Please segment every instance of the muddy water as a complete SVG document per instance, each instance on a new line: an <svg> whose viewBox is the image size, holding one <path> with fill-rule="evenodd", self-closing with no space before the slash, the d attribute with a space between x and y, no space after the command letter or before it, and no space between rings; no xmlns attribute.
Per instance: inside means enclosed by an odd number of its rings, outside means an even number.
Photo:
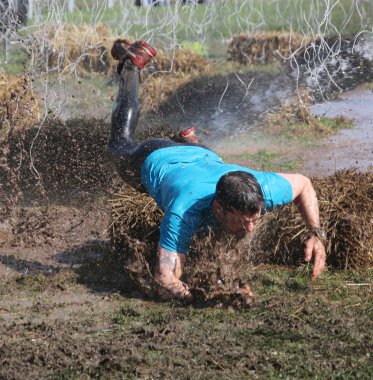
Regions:
<svg viewBox="0 0 373 380"><path fill-rule="evenodd" d="M343 116L353 120L353 128L343 130L337 135L323 142L316 150L312 152L312 159L305 161L305 168L311 175L317 175L321 172L324 176L330 174L335 171L355 166L364 171L373 169L373 90L356 90L344 94L337 100L314 105L312 109L313 114L331 117Z"/></svg>
<svg viewBox="0 0 373 380"><path fill-rule="evenodd" d="M217 142L227 139L253 129L258 122L264 119L267 113L277 108L285 98L289 98L295 90L295 83L288 73L280 73L249 72L240 74L232 73L205 78L199 78L180 89L160 108L161 116L161 123L165 122L180 130L195 125L200 132L200 136L203 142L211 146Z"/></svg>
<svg viewBox="0 0 373 380"><path fill-rule="evenodd" d="M363 83L373 81L373 34L364 33L357 38L353 37L330 38L318 43L312 48L308 49L303 59L299 63L301 77L307 87L313 90L314 95L318 101L328 99L339 93L350 90Z"/></svg>
<svg viewBox="0 0 373 380"><path fill-rule="evenodd" d="M183 129L195 125L200 132L200 137L204 143L212 147L220 146L225 140L237 139L244 133L256 131L258 125L269 112L275 112L281 103L287 102L292 96L296 95L296 89L303 87L310 89L316 101L324 101L338 94L352 89L365 82L373 81L373 34L365 34L356 39L352 37L330 38L307 50L305 58L290 67L284 67L281 73L258 72L232 73L206 78L200 78L178 90L168 102L161 106L162 121L174 126L178 129Z"/></svg>

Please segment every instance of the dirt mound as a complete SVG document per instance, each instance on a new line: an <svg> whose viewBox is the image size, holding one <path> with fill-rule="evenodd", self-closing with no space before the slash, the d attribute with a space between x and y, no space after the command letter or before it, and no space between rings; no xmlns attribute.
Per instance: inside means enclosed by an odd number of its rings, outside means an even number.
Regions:
<svg viewBox="0 0 373 380"><path fill-rule="evenodd" d="M233 38L228 46L227 57L228 60L235 61L245 64L257 64L264 63L283 62L292 55L296 58L303 54L305 49L314 38L311 36L306 36L300 33L278 32L270 32L260 31L262 32L250 33L241 33Z"/></svg>
<svg viewBox="0 0 373 380"><path fill-rule="evenodd" d="M299 263L304 254L304 244L308 232L298 211L291 205L266 216L252 237L238 241L227 235L216 235L212 233L201 239L193 241L184 279L191 286L196 302L242 305L242 300L236 290L246 286L250 265L259 262L270 262L292 265ZM371 244L373 237L373 229L371 223L373 191L373 175L351 170L339 173L324 179L315 179L314 183L320 202L320 215L322 226L327 232L329 238L326 247L328 265L338 268L365 268L373 265L373 254ZM159 239L159 227L163 214L151 197L133 190L128 190L119 194L112 202L112 210L110 226L110 232L113 249L128 276L141 291L151 296L156 295L162 291L152 276L155 264L157 246Z"/></svg>
<svg viewBox="0 0 373 380"><path fill-rule="evenodd" d="M115 258L122 266L129 281L142 292L151 297L164 296L168 293L153 277L156 263L156 253L159 240L159 226L163 217L163 213L149 195L129 188L117 194L112 201L112 210L109 231ZM231 304L242 305L244 301L236 290L245 286L249 262L249 255L242 255L243 251L247 252L247 240L239 241L225 234L217 236L211 231L206 237L193 241L183 280L191 286L194 297L194 302L206 304Z"/></svg>

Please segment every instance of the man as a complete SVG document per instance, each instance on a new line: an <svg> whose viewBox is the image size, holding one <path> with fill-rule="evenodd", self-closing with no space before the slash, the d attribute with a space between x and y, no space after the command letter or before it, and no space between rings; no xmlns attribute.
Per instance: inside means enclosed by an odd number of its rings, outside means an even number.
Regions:
<svg viewBox="0 0 373 380"><path fill-rule="evenodd" d="M150 139L137 143L132 139L137 123L140 111L138 99L139 78L140 70L156 55L156 51L145 42L139 41L132 44L125 40L117 40L112 47L112 56L119 61L118 70L120 77L119 89L112 113L112 127L108 145L108 154L122 179L137 189L149 192L164 212L164 218L160 227L160 240L158 248L158 266L155 278L172 293L173 297L187 300L192 298L189 287L180 280L188 251L191 237L206 230L209 226L215 229L221 228L239 237L251 233L263 212L293 202L297 205L310 231L310 235L306 244L305 261L314 260L311 279L316 281L325 266L324 232L320 229L318 201L310 180L302 175L258 172L236 165L224 164L220 157L210 150L197 144L193 128L182 134L185 142L180 143L167 139ZM250 289L242 290L247 297L254 296Z"/></svg>

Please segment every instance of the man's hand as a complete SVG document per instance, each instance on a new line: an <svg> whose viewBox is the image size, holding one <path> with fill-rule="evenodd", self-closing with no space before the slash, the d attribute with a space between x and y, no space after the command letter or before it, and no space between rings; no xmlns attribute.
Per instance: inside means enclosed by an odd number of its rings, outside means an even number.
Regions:
<svg viewBox="0 0 373 380"><path fill-rule="evenodd" d="M310 179L300 174L291 174L277 173L281 176L288 180L292 187L293 202L297 205L306 224L311 230L320 229L319 211L318 200ZM312 281L316 280L324 269L326 256L324 246L321 240L317 236L313 236L306 242L305 257L305 261L309 262L313 257L314 263L311 278Z"/></svg>
<svg viewBox="0 0 373 380"><path fill-rule="evenodd" d="M171 293L173 297L184 300L188 301L192 299L192 296L188 286L180 280L186 259L185 254L181 254L167 250L163 248L159 247L158 250L158 265L156 274L155 279L162 285Z"/></svg>
<svg viewBox="0 0 373 380"><path fill-rule="evenodd" d="M253 292L249 286L246 286L243 288L238 289L238 294L240 294L246 305L250 305L254 300L256 298L256 294Z"/></svg>
<svg viewBox="0 0 373 380"><path fill-rule="evenodd" d="M325 264L326 256L325 249L323 244L319 238L313 235L306 243L305 254L305 261L309 262L313 256L314 261L313 268L311 276L311 280L313 281L317 279L325 268Z"/></svg>

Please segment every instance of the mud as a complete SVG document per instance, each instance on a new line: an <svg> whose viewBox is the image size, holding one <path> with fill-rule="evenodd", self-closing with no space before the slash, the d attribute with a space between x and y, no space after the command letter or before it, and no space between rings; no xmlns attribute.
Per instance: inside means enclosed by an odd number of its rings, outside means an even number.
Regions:
<svg viewBox="0 0 373 380"><path fill-rule="evenodd" d="M3 197L20 190L19 198L6 199L7 206L16 201L17 205L2 208L0 224L0 333L3 338L0 344L0 378L14 379L35 378L173 378L229 377L233 374L238 378L257 377L266 378L285 374L290 377L337 377L350 376L368 378L371 346L371 273L352 273L340 278L328 277L316 287L311 287L306 276L300 277L292 272L283 278L284 267L271 278L267 267L263 275L258 272L243 274L240 270L245 267L233 250L228 250L229 265L236 265L238 276L229 278L230 269L224 261L218 276L216 265L201 273L192 256L188 269L189 277L184 280L194 283L196 303L193 307L144 300L144 295L129 283L118 260L114 259L108 232L110 209L107 199L122 186L106 160L104 153L108 127L104 122L88 121L46 124L41 130L29 130L26 141L15 140L8 162L11 172L15 174L3 189ZM269 296L262 290L262 299L238 314L227 305L242 306L242 301L232 296L232 287L245 286L242 277L270 289ZM217 254L210 242L205 242L207 248L201 262L208 263L208 251ZM226 306L221 312L206 307L211 305ZM8 177L9 170L1 173L2 185ZM37 137L30 156L30 144L37 133ZM346 280L359 285L347 287ZM226 248L226 241L220 247Z"/></svg>
<svg viewBox="0 0 373 380"><path fill-rule="evenodd" d="M372 90L364 90L360 89L342 94L334 101L317 104L312 107L312 113L315 115L321 115L329 117L335 117L342 116L353 120L353 128L343 130L338 134L320 143L318 147L305 157L305 171L313 175L318 175L320 172L328 176L338 170L346 169L353 166L357 167L363 171L371 171L373 167L373 110L371 105L373 104L373 94Z"/></svg>
<svg viewBox="0 0 373 380"><path fill-rule="evenodd" d="M178 125L180 129L185 129L195 124L203 143L213 147L216 142L223 141L246 132L252 132L259 122L263 120L269 111L273 112L285 98L290 98L295 90L295 84L288 73L274 73L247 72L243 73L233 73L199 78L178 89L178 91L159 107L159 116L165 124Z"/></svg>

